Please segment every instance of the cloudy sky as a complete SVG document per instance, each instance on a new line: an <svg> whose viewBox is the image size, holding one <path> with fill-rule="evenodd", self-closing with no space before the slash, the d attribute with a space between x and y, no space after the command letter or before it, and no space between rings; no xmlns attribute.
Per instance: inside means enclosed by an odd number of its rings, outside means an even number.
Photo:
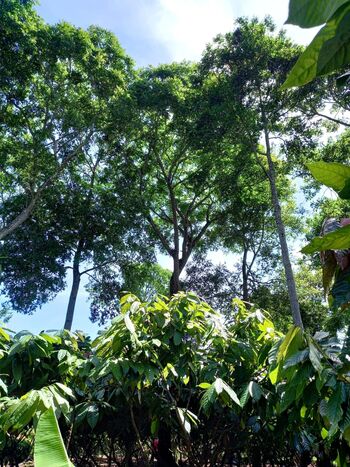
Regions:
<svg viewBox="0 0 350 467"><path fill-rule="evenodd" d="M129 55L131 55L139 66L184 59L189 60L195 60L199 58L206 44L217 34L231 30L235 19L240 16L257 16L261 18L267 15L271 15L278 26L282 26L287 17L288 9L288 0L109 0L42 0L37 10L48 22L57 22L61 20L65 20L85 28L92 24L97 24L114 32ZM307 43L313 35L313 31L305 31L295 27L287 26L288 32L293 39L300 43Z"/></svg>
<svg viewBox="0 0 350 467"><path fill-rule="evenodd" d="M199 59L206 45L215 35L232 30L235 19L240 16L256 16L261 19L270 14L278 27L282 27L288 12L288 0L42 0L37 9L39 13L47 22L54 23L64 20L84 28L95 24L113 31L126 51L135 61L137 66L156 65L164 62ZM28 329L33 332L38 332L44 329L60 329L63 323L69 294L69 282L66 291L61 293L55 300L31 316L15 314L8 326L15 330ZM98 327L90 323L86 291L81 287L77 304L73 328L96 334ZM315 30L303 30L289 25L286 29L289 35L298 43L307 44L315 34Z"/></svg>

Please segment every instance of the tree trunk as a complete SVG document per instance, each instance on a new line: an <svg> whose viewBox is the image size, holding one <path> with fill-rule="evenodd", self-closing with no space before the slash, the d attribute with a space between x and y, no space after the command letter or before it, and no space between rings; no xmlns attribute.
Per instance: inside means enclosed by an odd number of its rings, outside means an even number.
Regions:
<svg viewBox="0 0 350 467"><path fill-rule="evenodd" d="M158 436L159 437L158 452L158 463L159 467L179 467L175 460L173 454L171 450L171 432L169 427L162 423L161 423Z"/></svg>
<svg viewBox="0 0 350 467"><path fill-rule="evenodd" d="M249 298L248 289L248 281L247 262L247 254L248 252L246 248L244 248L243 258L242 263L242 281L243 281L242 285L242 289L243 293L242 295L243 301L247 302Z"/></svg>
<svg viewBox="0 0 350 467"><path fill-rule="evenodd" d="M283 264L286 277L288 292L294 324L303 330L303 326L297 294L294 276L290 260L289 252L286 238L285 227L282 219L281 210L276 184L276 177L274 164L272 158L270 142L266 121L264 123L264 132L266 148L266 153L268 164L268 176L270 184L271 193L275 219L278 233L281 250Z"/></svg>
<svg viewBox="0 0 350 467"><path fill-rule="evenodd" d="M69 299L66 316L64 327L67 330L71 331L76 301L78 292L81 278L81 274L80 273L79 268L84 241L80 240L77 247L74 257L73 262L73 281Z"/></svg>
<svg viewBox="0 0 350 467"><path fill-rule="evenodd" d="M176 257L176 252L173 259L173 271L170 280L170 296L172 296L180 291L180 282L179 278L180 274L180 268L179 259L180 258Z"/></svg>

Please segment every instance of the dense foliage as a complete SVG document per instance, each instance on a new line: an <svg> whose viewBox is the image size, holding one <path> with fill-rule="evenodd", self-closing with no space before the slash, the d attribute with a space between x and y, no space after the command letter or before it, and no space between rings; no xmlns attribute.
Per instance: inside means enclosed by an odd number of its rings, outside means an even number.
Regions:
<svg viewBox="0 0 350 467"><path fill-rule="evenodd" d="M68 333L31 335L27 333L10 336L5 330L1 330L1 425L2 461L18 462L31 454L34 430L40 418L51 406L55 409L69 455L75 465L94 465L102 455L110 465L133 465L137 461L150 466L152 456L158 459L160 465L189 465L194 466L232 464L260 464L307 465L313 455L324 465L338 457L338 465L345 465L350 426L348 402L348 375L347 346L321 332L312 337L292 326L285 336L277 331L268 316L258 309L247 310L241 301L234 301L235 323L225 323L224 318L193 294L180 293L169 300L159 297L153 302L143 303L134 295L123 296L121 314L93 343L83 335Z"/></svg>

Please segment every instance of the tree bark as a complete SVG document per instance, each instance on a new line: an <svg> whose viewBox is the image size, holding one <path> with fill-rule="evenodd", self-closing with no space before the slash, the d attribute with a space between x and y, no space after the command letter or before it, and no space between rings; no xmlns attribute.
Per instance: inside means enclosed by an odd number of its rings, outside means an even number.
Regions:
<svg viewBox="0 0 350 467"><path fill-rule="evenodd" d="M74 257L73 262L73 281L69 299L66 316L64 327L64 329L71 331L74 314L77 296L79 289L80 284L81 276L79 269L80 264L81 256L83 249L84 241L80 240L77 247Z"/></svg>
<svg viewBox="0 0 350 467"><path fill-rule="evenodd" d="M294 276L291 264L286 237L285 227L282 218L281 209L276 183L276 176L274 164L272 159L271 148L267 124L264 116L263 115L264 125L264 133L267 159L268 163L268 176L270 185L273 207L275 220L277 228L281 250L283 264L286 277L288 292L294 324L303 330L303 326L297 294Z"/></svg>
<svg viewBox="0 0 350 467"><path fill-rule="evenodd" d="M180 282L179 277L181 272L180 269L179 259L180 258L176 257L175 258L176 252L173 258L173 271L170 280L170 296L174 295L180 291Z"/></svg>
<svg viewBox="0 0 350 467"><path fill-rule="evenodd" d="M248 301L249 297L248 290L248 280L247 261L247 256L248 252L246 248L244 248L243 258L242 263L242 283L242 295L243 301Z"/></svg>

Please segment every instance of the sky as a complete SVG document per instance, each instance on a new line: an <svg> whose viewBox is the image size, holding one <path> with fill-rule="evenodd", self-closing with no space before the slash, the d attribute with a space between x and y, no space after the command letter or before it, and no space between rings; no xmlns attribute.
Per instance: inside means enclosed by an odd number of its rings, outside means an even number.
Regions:
<svg viewBox="0 0 350 467"><path fill-rule="evenodd" d="M53 23L64 20L85 28L92 24L99 25L112 31L116 34L125 50L136 62L140 66L154 65L171 61L192 60L198 60L206 45L217 34L231 31L235 19L241 16L257 16L262 19L267 15L271 15L279 27L283 26L288 14L288 0L42 0L37 10L46 21ZM308 43L314 34L314 30L305 30L292 26L287 26L286 29L291 37L298 43Z"/></svg>
<svg viewBox="0 0 350 467"><path fill-rule="evenodd" d="M56 23L63 20L84 28L92 24L108 29L115 33L124 49L134 60L138 67L183 60L199 60L206 45L218 34L232 30L235 19L241 16L256 16L261 19L268 15L272 16L278 28L282 28L288 14L288 0L42 0L36 11L49 23ZM60 293L53 301L31 315L14 314L7 326L16 331L26 329L34 333L50 329L60 329L63 324L69 296L70 281L68 277L66 290ZM93 335L97 334L98 326L89 322L89 307L83 281L77 302L73 328L83 330ZM315 34L315 30L303 30L294 26L285 26L287 33L296 43L307 44ZM160 257L161 266L170 267L169 259ZM223 255L216 253L216 260L223 261Z"/></svg>

